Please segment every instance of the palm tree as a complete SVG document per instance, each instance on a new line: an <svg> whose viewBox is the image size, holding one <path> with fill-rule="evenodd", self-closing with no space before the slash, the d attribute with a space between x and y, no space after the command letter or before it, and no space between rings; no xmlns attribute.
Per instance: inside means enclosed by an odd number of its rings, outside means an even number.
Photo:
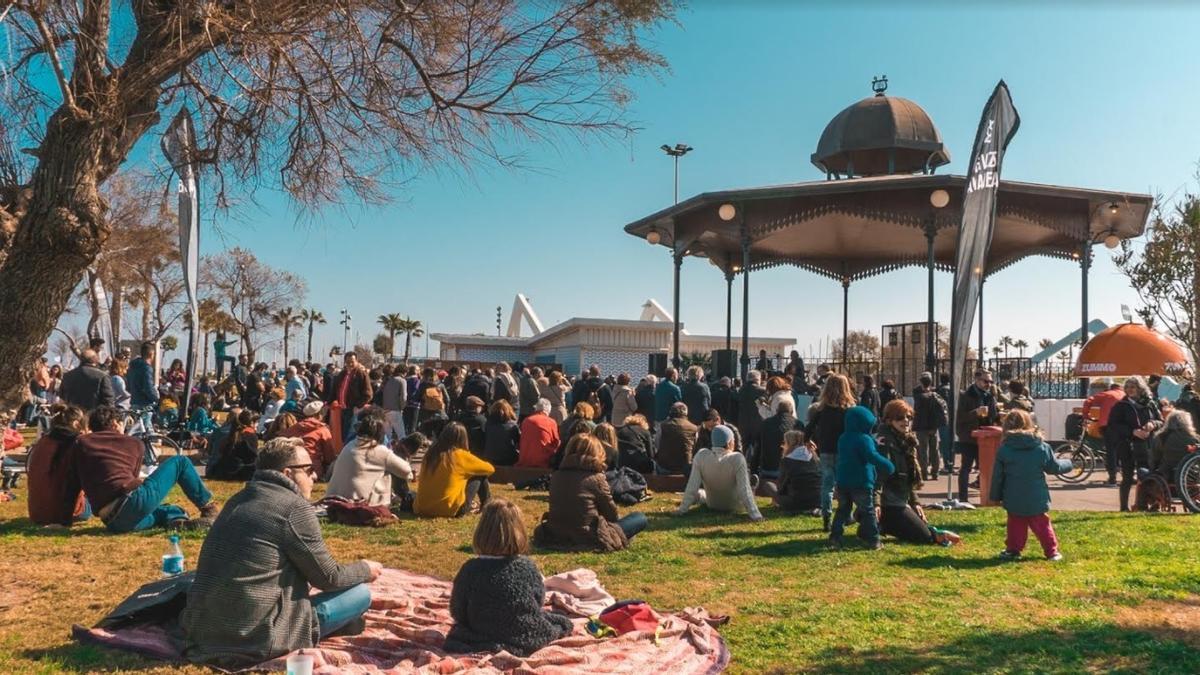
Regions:
<svg viewBox="0 0 1200 675"><path fill-rule="evenodd" d="M1019 350L1019 357L1024 359L1024 351L1029 345L1024 339L1020 339L1013 342L1013 346Z"/></svg>
<svg viewBox="0 0 1200 675"><path fill-rule="evenodd" d="M1003 351L1001 347L997 346L991 349L994 358L998 358L1002 352Z"/></svg>
<svg viewBox="0 0 1200 675"><path fill-rule="evenodd" d="M288 348L291 328L295 327L299 327L303 325L303 318L290 307L285 307L275 312L270 315L270 320L272 324L283 329L283 362L288 363Z"/></svg>
<svg viewBox="0 0 1200 675"><path fill-rule="evenodd" d="M1046 350L1053 346L1054 342L1049 339L1044 338L1039 341L1038 345L1041 350Z"/></svg>
<svg viewBox="0 0 1200 675"><path fill-rule="evenodd" d="M306 361L312 362L312 345L314 324L326 325L327 321L321 312L314 309L302 309L299 316L302 322L307 322L308 329L307 334L307 352Z"/></svg>
<svg viewBox="0 0 1200 675"><path fill-rule="evenodd" d="M391 314L379 315L377 321L387 333L392 347L388 356L389 360L394 357L395 334L403 332L406 318L397 313Z"/></svg>
<svg viewBox="0 0 1200 675"><path fill-rule="evenodd" d="M1009 358L1008 348L1014 344L1013 338L1009 336L1001 336L999 345L1003 348L1004 358L1007 359Z"/></svg>
<svg viewBox="0 0 1200 675"><path fill-rule="evenodd" d="M405 343L404 362L406 363L410 360L411 354L412 339L422 337L424 334L422 323L418 320L413 320L405 315L399 331L405 333L406 338Z"/></svg>

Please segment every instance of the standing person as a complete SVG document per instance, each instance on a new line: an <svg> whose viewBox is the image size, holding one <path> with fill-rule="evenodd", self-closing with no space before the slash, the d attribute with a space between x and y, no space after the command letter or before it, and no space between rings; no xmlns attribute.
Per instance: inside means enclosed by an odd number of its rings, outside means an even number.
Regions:
<svg viewBox="0 0 1200 675"><path fill-rule="evenodd" d="M732 380L728 377L722 377L711 386L711 407L720 413L721 418L733 421L737 420L736 392L732 386Z"/></svg>
<svg viewBox="0 0 1200 675"><path fill-rule="evenodd" d="M637 412L637 405L636 394L630 385L631 379L628 373L621 372L617 377L615 386L612 392L612 407L611 422L614 427L619 427L624 425L626 417Z"/></svg>
<svg viewBox="0 0 1200 675"><path fill-rule="evenodd" d="M784 369L784 375L790 379L793 393L799 395L807 393L808 389L808 385L807 380L808 376L804 362L797 351L792 350L789 355L789 360Z"/></svg>
<svg viewBox="0 0 1200 675"><path fill-rule="evenodd" d="M880 412L885 406L892 401L902 397L898 393L893 379L884 379L879 392L879 398Z"/></svg>
<svg viewBox="0 0 1200 675"><path fill-rule="evenodd" d="M846 412L856 404L849 381L843 374L832 374L826 380L817 403L810 409L809 421L805 429L805 435L815 447L821 462L822 480L822 499L821 508L824 530L829 531L832 512L833 493L836 486L837 456L839 449L839 440L844 430Z"/></svg>
<svg viewBox="0 0 1200 675"><path fill-rule="evenodd" d="M996 399L992 392L993 380L992 374L989 370L981 368L975 370L973 383L959 395L956 408L955 430L958 440L956 446L957 452L961 457L958 479L958 498L960 502L968 502L970 475L973 466L978 464L978 442L971 434L981 427L995 425L999 420L999 411Z"/></svg>
<svg viewBox="0 0 1200 675"><path fill-rule="evenodd" d="M535 563L527 557L528 541L519 507L508 500L495 499L484 508L473 537L473 549L476 556L463 564L455 578L450 596L450 613L454 622L446 637L445 650L452 653L506 652L520 657L529 656L551 642L571 634L574 626L568 617L544 610L545 590L544 581Z"/></svg>
<svg viewBox="0 0 1200 675"><path fill-rule="evenodd" d="M312 648L322 639L340 632L353 635L363 630L362 616L372 600L366 584L380 577L382 564L364 559L350 565L337 564L326 547L315 510L309 502L313 485L313 468L301 443L293 439L275 439L265 445L257 460L257 472L241 491L234 495L206 538L197 561L196 574L179 622L185 636L184 656L189 660L230 669L250 667L298 649ZM325 591L313 596L310 587Z"/></svg>
<svg viewBox="0 0 1200 675"><path fill-rule="evenodd" d="M767 395L765 387L761 383L761 373L757 371L749 371L746 383L739 389L737 397L737 412L736 425L741 432L747 457L752 461L759 451L760 443L760 437L763 419L758 410L758 402Z"/></svg>
<svg viewBox="0 0 1200 675"><path fill-rule="evenodd" d="M75 368L67 372L60 387L60 398L63 402L89 411L101 406L117 404L112 381L112 378L99 367L96 352L90 349L84 349L80 355L80 364Z"/></svg>
<svg viewBox="0 0 1200 675"><path fill-rule="evenodd" d="M267 390L266 371L268 366L261 362L253 365L248 374L242 396L242 403L244 407L258 413L263 412L264 396Z"/></svg>
<svg viewBox="0 0 1200 675"><path fill-rule="evenodd" d="M419 412L421 403L418 394L420 389L421 381L416 365L408 367L405 377L407 397L407 401L403 411L403 420L406 431L411 433L417 427L417 416Z"/></svg>
<svg viewBox="0 0 1200 675"><path fill-rule="evenodd" d="M473 368L464 382L460 395L460 399L464 401L469 396L474 396L487 403L492 400L492 381L484 374L480 368ZM398 369L395 375L399 376L402 374Z"/></svg>
<svg viewBox="0 0 1200 675"><path fill-rule="evenodd" d="M711 405L711 392L708 385L704 380L704 370L699 366L690 366L687 371L687 380L681 390L682 400L688 407L689 420L694 424L699 424L703 422Z"/></svg>
<svg viewBox="0 0 1200 675"><path fill-rule="evenodd" d="M858 401L858 405L866 408L872 412L872 414L878 417L882 409L882 403L880 393L875 385L873 376L869 375L862 375L862 390Z"/></svg>
<svg viewBox="0 0 1200 675"><path fill-rule="evenodd" d="M763 517L755 502L748 468L745 456L734 451L734 441L732 431L726 426L718 426L711 431L712 447L700 450L696 455L681 504L674 515L685 515L692 505L700 503L715 511L746 512L752 522L762 521Z"/></svg>
<svg viewBox="0 0 1200 675"><path fill-rule="evenodd" d="M666 420L674 404L682 402L682 392L677 383L678 377L678 371L672 367L668 367L665 372L665 378L656 385L655 392L655 422L662 422Z"/></svg>
<svg viewBox="0 0 1200 675"><path fill-rule="evenodd" d="M91 433L80 436L72 448L70 464L72 468L68 491L73 494L81 489L108 530L114 533L124 533L158 527L185 527L203 529L211 525L220 509L187 457L175 456L164 459L148 477L139 478L145 451L142 441L124 433L124 419L113 406L101 406L91 412L88 425ZM161 503L176 484L201 513L199 518L189 520L185 511L181 507Z"/></svg>
<svg viewBox="0 0 1200 675"><path fill-rule="evenodd" d="M955 454L953 438L954 434L951 425L949 413L953 400L950 375L946 373L940 373L938 377L938 386L936 390L937 394L946 405L946 420L939 428L939 448L943 464L942 475L953 475L955 471Z"/></svg>
<svg viewBox="0 0 1200 675"><path fill-rule="evenodd" d="M754 370L756 370L764 374L764 375L769 373L771 364L767 354L766 350L760 350L758 356Z"/></svg>
<svg viewBox="0 0 1200 675"><path fill-rule="evenodd" d="M534 542L538 547L564 550L610 552L626 548L631 538L646 528L648 522L645 515L637 512L620 517L605 476L606 456L602 443L594 436L580 435L571 439L567 446L560 466L551 476L549 492L549 508L534 532Z"/></svg>
<svg viewBox="0 0 1200 675"><path fill-rule="evenodd" d="M879 453L890 461L896 469L877 481L881 533L894 536L907 543L953 545L962 540L957 534L930 526L916 495L923 485L918 452L918 439L911 431L914 410L902 399L895 399L885 405L876 440Z"/></svg>
<svg viewBox="0 0 1200 675"><path fill-rule="evenodd" d="M679 402L672 405L668 419L660 424L659 435L655 457L655 472L660 475L689 475L692 469L693 455L699 431L698 427L690 421L686 404Z"/></svg>
<svg viewBox="0 0 1200 675"><path fill-rule="evenodd" d="M558 450L561 444L559 426L549 416L550 402L540 398L534 407L534 412L520 424L519 443L519 456L515 466L535 468L550 468L551 459Z"/></svg>
<svg viewBox="0 0 1200 675"><path fill-rule="evenodd" d="M128 411L131 406L131 396L128 390L125 378L127 374L129 366L129 361L124 358L119 357L112 359L110 365L110 378L114 397L113 404L119 409L123 411Z"/></svg>
<svg viewBox="0 0 1200 675"><path fill-rule="evenodd" d="M506 400L498 400L491 405L484 429L484 447L483 458L495 466L512 466L519 460L520 429L516 421L516 414Z"/></svg>
<svg viewBox="0 0 1200 675"><path fill-rule="evenodd" d="M573 404L577 404L581 402L590 402L593 394L596 394L599 398L599 392L605 383L601 377L601 370L598 365L594 364L589 367L587 372L583 374L575 384L572 390L572 397ZM600 399L601 407L600 414L605 415L604 401Z"/></svg>
<svg viewBox="0 0 1200 675"><path fill-rule="evenodd" d="M232 370L237 362L233 357L227 355L227 348L237 342L236 340L227 340L225 331L220 331L213 343L217 372L217 381L219 382L223 379L225 364L228 362Z"/></svg>
<svg viewBox="0 0 1200 675"><path fill-rule="evenodd" d="M370 506L391 506L393 498L393 479L406 483L414 477L410 464L392 451L384 442L387 432L387 426L383 416L376 410L368 410L359 419L355 437L340 452L334 466L326 492L327 496L341 497L350 500L363 500Z"/></svg>
<svg viewBox="0 0 1200 675"><path fill-rule="evenodd" d="M300 375L297 367L293 365L289 365L285 372L286 383L284 399L289 400L293 399L300 400L304 400L309 397L308 386L306 382Z"/></svg>
<svg viewBox="0 0 1200 675"><path fill-rule="evenodd" d="M918 457L920 472L924 481L934 481L938 475L940 460L939 450L940 428L947 423L947 405L934 390L932 373L924 372L920 376L918 385L912 393L914 403L912 429L917 439Z"/></svg>
<svg viewBox="0 0 1200 675"><path fill-rule="evenodd" d="M1135 376L1127 379L1124 384L1125 397L1114 405L1108 419L1105 436L1108 451L1115 454L1121 470L1121 481L1119 491L1120 511L1129 511L1129 494L1137 478L1137 469L1149 466L1148 440L1162 424L1160 412L1148 386L1143 378Z"/></svg>
<svg viewBox="0 0 1200 675"><path fill-rule="evenodd" d="M872 549L882 549L875 500L876 469L888 474L895 472L895 467L887 458L880 455L871 432L876 424L876 417L866 407L854 406L844 413L844 430L837 442L836 479L838 495L838 507L832 521L829 542L833 548L842 548L844 529L850 520L852 507L856 507L860 518L859 536ZM835 376L844 381L845 376Z"/></svg>
<svg viewBox="0 0 1200 675"><path fill-rule="evenodd" d="M393 370L388 372L384 378L381 387L381 407L384 412L385 423L390 442L397 443L407 435L403 412L407 402L407 384L399 365Z"/></svg>
<svg viewBox="0 0 1200 675"><path fill-rule="evenodd" d="M485 501L487 478L494 473L494 467L489 463L473 455L469 450L466 430L460 423L452 422L446 425L439 436L426 452L421 468L417 495L412 509L415 515L427 517L458 517L470 511L472 502L477 494Z"/></svg>
<svg viewBox="0 0 1200 675"><path fill-rule="evenodd" d="M1005 411L1010 411L1015 409L1019 409L1032 414L1034 411L1034 405L1032 399L1028 396L1028 391L1024 383L1020 380L1014 379L1009 382L1007 388L1009 394L1004 404Z"/></svg>
<svg viewBox="0 0 1200 675"><path fill-rule="evenodd" d="M639 384L635 390L636 412L644 418L653 430L653 422L656 418L656 387L658 380L656 376L649 374L640 380Z"/></svg>
<svg viewBox="0 0 1200 675"><path fill-rule="evenodd" d="M239 391L244 397L251 369L249 358L247 354L240 354L237 359L237 365L233 369L233 377Z"/></svg>
<svg viewBox="0 0 1200 675"><path fill-rule="evenodd" d="M499 362L496 366L496 375L494 382L493 400L506 400L515 410L519 410L520 406L519 395L519 384L513 375L511 366L505 362Z"/></svg>
<svg viewBox="0 0 1200 675"><path fill-rule="evenodd" d="M1095 418L1105 445L1105 462L1107 473L1107 485L1117 485L1117 454L1116 449L1122 445L1121 440L1116 438L1110 440L1108 428L1111 413L1116 404L1126 396L1121 385L1109 381L1106 390L1097 393L1085 404L1085 408L1097 408Z"/></svg>
<svg viewBox="0 0 1200 675"><path fill-rule="evenodd" d="M154 383L155 353L155 346L153 342L145 342L140 345L139 357L134 359L130 364L126 379L131 397L131 405L136 408L158 406L159 395Z"/></svg>
<svg viewBox="0 0 1200 675"><path fill-rule="evenodd" d="M814 396L819 396L829 378L832 374L832 368L827 364L823 363L818 365L816 372L817 375L812 388L810 390Z"/></svg>
<svg viewBox="0 0 1200 675"><path fill-rule="evenodd" d="M995 459L990 490L990 500L1002 502L1007 514L1007 533L1005 550L999 554L1000 559L1014 560L1020 557L1027 540L1028 530L1032 530L1042 546L1046 560L1062 561L1057 538L1048 515L1051 501L1045 475L1065 473L1073 468L1070 460L1057 460L1028 413L1022 410L1014 410L1006 414L1003 421L1004 437Z"/></svg>
<svg viewBox="0 0 1200 675"><path fill-rule="evenodd" d="M177 395L181 394L186 385L187 377L182 359L174 359L163 377L163 379L171 391Z"/></svg>
<svg viewBox="0 0 1200 675"><path fill-rule="evenodd" d="M540 398L546 399L551 405L549 416L557 423L562 423L567 417L566 395L570 390L561 371L556 370L550 373L544 386L539 385Z"/></svg>
<svg viewBox="0 0 1200 675"><path fill-rule="evenodd" d="M353 435L353 420L363 406L368 405L373 394L368 371L359 363L355 352L349 352L344 357L344 367L333 379L327 402L333 405L330 414L340 414L342 443L347 442Z"/></svg>
<svg viewBox="0 0 1200 675"><path fill-rule="evenodd" d="M519 421L532 414L535 405L541 396L536 380L542 376L541 368L534 368L532 372L521 362L516 362L515 369L518 377Z"/></svg>

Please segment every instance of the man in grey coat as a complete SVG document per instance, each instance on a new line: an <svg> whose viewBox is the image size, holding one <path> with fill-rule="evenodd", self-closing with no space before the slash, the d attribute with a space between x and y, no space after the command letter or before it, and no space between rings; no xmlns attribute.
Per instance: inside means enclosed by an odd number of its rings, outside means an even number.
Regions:
<svg viewBox="0 0 1200 675"><path fill-rule="evenodd" d="M216 520L202 548L181 623L186 636L185 655L189 660L231 669L252 666L298 649L314 647L320 639L336 633L353 633L362 631L362 616L371 604L368 583L378 578L383 565L365 559L349 565L338 564L326 549L315 511L309 501L314 480L312 462L300 439L276 438L261 448L257 460L257 472L243 490L231 498ZM310 585L326 592L309 597Z"/></svg>

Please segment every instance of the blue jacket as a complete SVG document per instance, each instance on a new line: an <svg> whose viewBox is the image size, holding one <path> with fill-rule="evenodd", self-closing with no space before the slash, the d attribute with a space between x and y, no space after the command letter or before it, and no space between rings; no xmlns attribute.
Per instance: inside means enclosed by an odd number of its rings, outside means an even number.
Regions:
<svg viewBox="0 0 1200 675"><path fill-rule="evenodd" d="M838 440L837 448L836 481L838 487L852 489L856 488L873 490L876 482L876 467L886 474L894 472L895 468L892 462L878 452L876 443L871 434L877 420L868 408L856 406L847 410L844 416L844 430Z"/></svg>
<svg viewBox="0 0 1200 675"><path fill-rule="evenodd" d="M131 360L126 376L127 388L131 396L131 406L138 407L157 404L159 397L154 382L153 366L142 357Z"/></svg>
<svg viewBox="0 0 1200 675"><path fill-rule="evenodd" d="M711 405L711 390L706 382L695 380L688 380L681 389L683 401L688 407L688 419L695 424L699 424L703 422Z"/></svg>
<svg viewBox="0 0 1200 675"><path fill-rule="evenodd" d="M682 400L682 393L680 387L670 380L663 379L659 381L655 389L655 419L660 422L667 419L671 407L674 403Z"/></svg>
<svg viewBox="0 0 1200 675"><path fill-rule="evenodd" d="M1053 455L1050 447L1038 437L1031 434L1011 434L1003 442L998 450L992 474L990 489L990 500L1002 502L1008 513L1017 516L1034 516L1043 514L1049 511L1051 501L1045 474L1057 474L1068 471L1072 468L1070 460L1057 460Z"/></svg>

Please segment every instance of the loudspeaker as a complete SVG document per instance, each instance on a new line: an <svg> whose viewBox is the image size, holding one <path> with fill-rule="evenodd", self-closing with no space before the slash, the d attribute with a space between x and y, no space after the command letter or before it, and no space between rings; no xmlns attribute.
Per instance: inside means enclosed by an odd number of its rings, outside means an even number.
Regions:
<svg viewBox="0 0 1200 675"><path fill-rule="evenodd" d="M714 377L718 379L722 377L728 377L732 378L736 377L737 369L737 360L738 352L734 349L721 349L717 350L713 350L711 355L713 367Z"/></svg>
<svg viewBox="0 0 1200 675"><path fill-rule="evenodd" d="M660 378L665 376L668 365L668 355L665 353L649 353L648 372Z"/></svg>

